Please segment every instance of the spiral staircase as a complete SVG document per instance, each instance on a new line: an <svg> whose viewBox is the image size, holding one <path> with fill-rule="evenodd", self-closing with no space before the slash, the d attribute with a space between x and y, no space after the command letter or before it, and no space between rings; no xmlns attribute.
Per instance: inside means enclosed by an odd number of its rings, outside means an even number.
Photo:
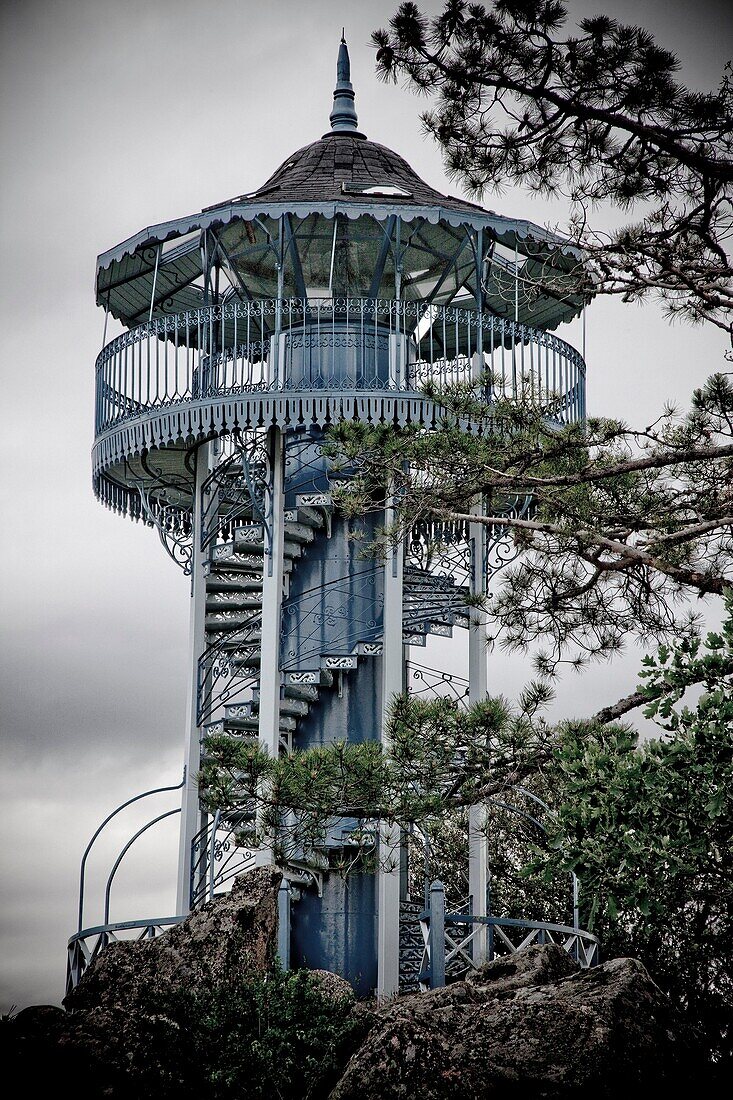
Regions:
<svg viewBox="0 0 733 1100"><path fill-rule="evenodd" d="M318 711L328 705L329 697L343 692L345 677L359 678L360 668L382 654L381 620L373 616L359 628L359 616L353 614L354 591L347 627L330 647L324 647L308 628L308 621L328 615L329 592L353 581L347 569L316 592L296 593L298 578L310 556L328 559L328 543L344 520L333 512L332 472L321 470L319 490L294 494L294 506L284 511L282 677L279 711L279 748L283 755L313 743L304 730L320 726ZM259 731L259 679L261 656L263 572L266 566L266 533L252 502L245 504L248 478L233 479L230 470L226 479L226 493L239 501L236 520L219 519L215 536L208 545L204 571L206 578L206 647L199 663L199 723L204 739L221 735L256 745ZM431 569L429 563L408 565L405 570L403 612L403 645L424 647L429 636L451 637L454 626L468 627L467 585L457 584L452 577ZM221 839L212 846L212 825L195 843L204 855L194 860L193 904L215 891L232 875L231 861L221 873L210 861L224 855ZM215 828L222 837L231 832L241 850L237 873L255 864L255 807L248 811L224 812L216 818ZM364 571L372 580L378 565L366 550ZM295 881L304 876L303 864L291 868ZM310 872L317 875L321 863L317 858ZM288 648L295 637L302 648Z"/></svg>

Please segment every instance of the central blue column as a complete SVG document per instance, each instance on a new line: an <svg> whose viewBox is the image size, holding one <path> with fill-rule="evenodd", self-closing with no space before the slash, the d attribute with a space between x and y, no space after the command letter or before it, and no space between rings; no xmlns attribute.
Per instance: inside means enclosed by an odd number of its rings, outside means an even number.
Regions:
<svg viewBox="0 0 733 1100"><path fill-rule="evenodd" d="M368 550L379 526L375 517L352 520L332 512L329 531L319 528L313 541L305 546L291 575L289 592L283 606L281 650L282 673L319 672L319 696L299 720L293 741L294 748L302 750L342 740L357 743L380 739L379 658L359 652L381 640L384 602L382 563ZM376 879L373 873L356 870L343 877L334 869L323 876L322 896L309 887L292 907L291 965L336 971L349 981L359 994L369 994L376 986ZM319 431L290 432L286 440L285 509L294 513L302 495L330 493L334 487L327 458L322 454L323 434ZM342 817L331 826L320 850L327 861L336 864L342 856L351 857L358 851L348 840L358 822ZM343 658L344 668L325 669L329 658Z"/></svg>

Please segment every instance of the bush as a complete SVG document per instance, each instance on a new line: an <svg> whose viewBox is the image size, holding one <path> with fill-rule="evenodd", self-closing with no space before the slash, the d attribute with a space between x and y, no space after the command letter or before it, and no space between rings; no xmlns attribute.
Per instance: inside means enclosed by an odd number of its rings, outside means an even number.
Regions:
<svg viewBox="0 0 733 1100"><path fill-rule="evenodd" d="M359 1025L350 1012L350 998L335 999L305 970L287 973L277 970L266 975L254 974L246 984L236 987L220 986L196 995L177 990L159 1008L158 1019L169 1037L172 1029L177 1034L170 1046L171 1060L170 1077L166 1071L166 1059L158 1057L158 1065L134 1096L193 1098L199 1100L307 1100L325 1095L332 1089L359 1036Z"/></svg>

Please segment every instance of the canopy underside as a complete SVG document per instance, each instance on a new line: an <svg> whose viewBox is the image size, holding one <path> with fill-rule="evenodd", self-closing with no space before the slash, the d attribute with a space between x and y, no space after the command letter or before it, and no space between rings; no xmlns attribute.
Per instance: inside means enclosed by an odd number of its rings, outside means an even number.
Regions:
<svg viewBox="0 0 733 1100"><path fill-rule="evenodd" d="M578 290L579 262L576 251L531 223L510 221L491 215L466 222L449 211L402 209L388 206L313 208L291 209L231 206L198 217L155 226L99 258L96 301L130 328L153 317L177 314L218 302L249 301L276 297L323 298L328 296L417 300L476 307L481 294L483 310L548 330L578 315L584 300Z"/></svg>

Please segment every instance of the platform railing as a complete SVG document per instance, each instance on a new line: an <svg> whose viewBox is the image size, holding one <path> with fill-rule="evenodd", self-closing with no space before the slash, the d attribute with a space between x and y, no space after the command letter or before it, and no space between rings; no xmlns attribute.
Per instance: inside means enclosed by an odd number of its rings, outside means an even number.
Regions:
<svg viewBox="0 0 733 1100"><path fill-rule="evenodd" d="M185 783L185 771L180 783L147 790L126 800L105 816L93 834L83 853L80 864L77 932L68 940L66 994L76 986L85 970L109 944L131 938L139 939L152 938L184 918L179 916L142 920L115 922L110 921L111 889L120 866L130 850L142 836L160 822L181 813L180 806L164 811L148 820L136 830L117 855L105 882L103 924L84 929L84 917L87 863L94 846L109 824L128 807L157 795L180 791Z"/></svg>
<svg viewBox="0 0 733 1100"><path fill-rule="evenodd" d="M132 940L136 941L155 938L185 919L184 915L110 923L81 930L69 939L67 950L67 965L66 992L67 996L79 983L85 971L110 944Z"/></svg>
<svg viewBox="0 0 733 1100"><path fill-rule="evenodd" d="M421 302L340 298L313 300L288 298L218 305L155 319L123 333L105 347L97 358L95 422L96 435L128 421L179 404L250 393L357 392L416 393L430 385L442 387L456 383L481 386L487 396L521 397L544 408L561 423L582 421L585 414L585 365L579 352L551 333L471 309L430 305Z"/></svg>
<svg viewBox="0 0 733 1100"><path fill-rule="evenodd" d="M474 953L474 943L480 929L485 926L488 932L485 962L516 953L527 947L552 943L560 947L584 969L597 965L600 960L600 943L595 935L575 925L571 926L546 922L478 915L468 912L446 912L444 888L440 882L433 882L430 887L428 903L419 919L423 937L424 948L418 981L422 990L444 986L451 970L454 975L467 973L477 968L484 959L478 959Z"/></svg>
<svg viewBox="0 0 733 1100"><path fill-rule="evenodd" d="M218 809L191 841L192 855L190 905L193 910L206 901L210 901L238 876L255 867L255 851L241 844L239 838L243 824L251 824L250 816L241 822L224 817Z"/></svg>

